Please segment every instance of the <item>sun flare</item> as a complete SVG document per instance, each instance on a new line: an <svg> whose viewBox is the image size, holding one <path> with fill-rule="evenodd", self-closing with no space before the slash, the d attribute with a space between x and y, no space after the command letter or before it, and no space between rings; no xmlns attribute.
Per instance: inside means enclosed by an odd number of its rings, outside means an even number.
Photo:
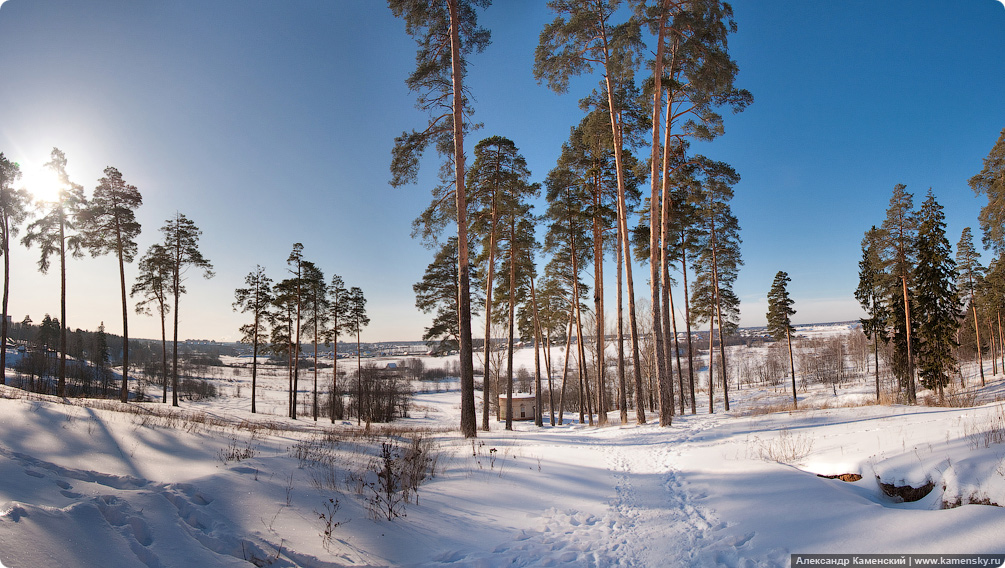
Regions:
<svg viewBox="0 0 1005 568"><path fill-rule="evenodd" d="M22 164L22 186L33 196L36 201L54 201L58 198L59 192L63 187L56 172L44 165Z"/></svg>

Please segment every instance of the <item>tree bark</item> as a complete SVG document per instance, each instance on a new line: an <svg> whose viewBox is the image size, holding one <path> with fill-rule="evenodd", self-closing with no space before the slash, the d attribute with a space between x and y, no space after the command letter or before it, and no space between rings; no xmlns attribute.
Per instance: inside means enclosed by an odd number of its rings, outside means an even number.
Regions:
<svg viewBox="0 0 1005 568"><path fill-rule="evenodd" d="M461 404L461 433L469 439L477 436L474 396L473 361L470 298L470 285L467 225L467 208L464 182L465 160L463 145L463 94L462 83L463 71L460 53L458 0L446 0L450 16L450 34L454 159L455 188L458 234L458 303Z"/></svg>

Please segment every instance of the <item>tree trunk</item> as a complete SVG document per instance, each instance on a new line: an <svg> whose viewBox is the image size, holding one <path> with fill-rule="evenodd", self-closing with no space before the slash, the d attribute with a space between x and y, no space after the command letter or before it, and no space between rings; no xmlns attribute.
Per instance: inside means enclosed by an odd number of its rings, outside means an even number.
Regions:
<svg viewBox="0 0 1005 568"><path fill-rule="evenodd" d="M490 377L492 299L495 262L495 253L496 245L495 240L498 215L495 196L493 192L492 203L492 216L489 240L489 255L487 269L487 277L485 283L486 290L484 350L482 427L483 431L489 431L489 416L491 403L489 375Z"/></svg>
<svg viewBox="0 0 1005 568"><path fill-rule="evenodd" d="M609 47L605 29L601 27L601 40L603 45L605 72L605 79L614 146L618 193L618 217L623 245L623 253L625 261L625 272L629 302L629 323L631 335L633 364L637 399L642 389L641 367L639 359L638 331L635 306L630 245L627 224L627 206L625 198L625 184L623 160L623 144L618 107L615 102L613 84L608 66L609 60ZM643 404L636 404L637 423L642 424L646 422Z"/></svg>
<svg viewBox="0 0 1005 568"><path fill-rule="evenodd" d="M541 376L540 356L541 340L541 329L538 314L538 308L536 300L536 295L534 283L534 278L530 278L530 284L531 302L534 328L535 368L535 425L539 427L543 427L541 389L542 385Z"/></svg>
<svg viewBox="0 0 1005 568"><path fill-rule="evenodd" d="M573 305L570 310L570 317L568 326L567 339L564 354L562 381L562 385L560 393L559 413L558 424L564 426L564 411L565 403L566 381L568 373L569 361L569 353L571 349L571 337L573 326L575 310Z"/></svg>
<svg viewBox="0 0 1005 568"><path fill-rule="evenodd" d="M9 260L9 229L10 223L8 219L3 219L4 226L3 233L6 237L3 243L4 271L4 284L2 302L2 331L2 350L0 350L0 385L4 385L6 376L6 350L9 330L7 321L9 293L10 265Z"/></svg>
<svg viewBox="0 0 1005 568"><path fill-rule="evenodd" d="M974 325L976 337L976 343L978 359L978 363L982 387L986 385L985 377L983 367L982 351L980 337L977 313L973 295L971 293L970 300L974 321ZM961 387L965 387L965 383L963 378L963 374L961 372Z"/></svg>
<svg viewBox="0 0 1005 568"><path fill-rule="evenodd" d="M474 395L472 336L470 300L470 285L467 225L467 208L464 182L465 160L463 146L463 90L462 85L463 69L460 54L458 0L446 0L450 16L450 34L451 64L455 191L458 234L458 313L459 333L461 405L461 433L468 438L477 437Z"/></svg>
<svg viewBox="0 0 1005 568"><path fill-rule="evenodd" d="M692 337L689 294L688 287L687 264L687 257L685 236L682 230L681 235L681 254L682 276L684 291L685 321L687 340L689 383L691 410L692 415L696 414L696 394L694 370L694 357Z"/></svg>
<svg viewBox="0 0 1005 568"><path fill-rule="evenodd" d="M908 367L907 390L908 401L911 405L916 403L916 389L914 375L914 365L912 348L911 321L910 305L908 295L906 276L901 277L903 288L903 296L905 312L906 333L907 341L907 361Z"/></svg>
<svg viewBox="0 0 1005 568"><path fill-rule="evenodd" d="M623 291L622 265L623 259L621 252L621 241L619 237L616 247L617 253L616 272L617 336L618 345L617 352L617 366L619 386L621 393L620 400L622 408L620 413L621 421L623 425L628 423L627 400L627 383L625 365L624 340ZM635 398L637 405L641 404L641 393L637 391Z"/></svg>
<svg viewBox="0 0 1005 568"><path fill-rule="evenodd" d="M117 245L118 260L120 272L120 281L122 308L123 326L123 362L122 369L121 402L128 402L128 374L129 364L128 341L128 308L123 256L121 234L117 217L116 219Z"/></svg>
<svg viewBox="0 0 1005 568"><path fill-rule="evenodd" d="M594 179L594 206L598 214L594 215L593 222L594 257L594 274L595 278L594 291L594 302L596 318L596 339L598 359L598 391L602 397L606 363L605 359L606 347L605 337L606 327L604 315L604 295L603 274L604 256L603 229L600 225L599 213L602 203L603 190L598 174ZM598 408L602 408L599 418L601 425L606 424L606 408L602 401L598 401Z"/></svg>
<svg viewBox="0 0 1005 568"><path fill-rule="evenodd" d="M513 388L513 358L514 344L516 275L516 254L515 217L511 217L510 229L509 256L510 264L508 304L508 335L507 358L507 385L505 430L513 430L513 406L512 402Z"/></svg>
<svg viewBox="0 0 1005 568"><path fill-rule="evenodd" d="M167 401L168 368L167 363L166 334L166 317L164 299L162 298L159 300L162 335L162 378L163 388L162 403L166 405Z"/></svg>
<svg viewBox="0 0 1005 568"><path fill-rule="evenodd" d="M66 396L65 388L66 380L66 347L67 343L66 310L66 269L65 246L65 224L63 218L62 208L60 214L60 254L61 276L61 306L60 357L57 390L58 396L62 397Z"/></svg>
<svg viewBox="0 0 1005 568"><path fill-rule="evenodd" d="M257 312L257 305L256 307L255 320L253 332L253 350L252 375L251 413L257 413L256 402L257 380L257 361L259 341L259 327L258 320L259 316ZM257 296L257 289L256 291L256 298Z"/></svg>
<svg viewBox="0 0 1005 568"><path fill-rule="evenodd" d="M795 373L794 370L794 361L793 356L791 336L789 328L789 322L785 321L786 329L786 336L788 347L790 363L791 378L792 384L793 402L794 408L798 408Z"/></svg>
<svg viewBox="0 0 1005 568"><path fill-rule="evenodd" d="M658 250L661 245L661 236L657 231L658 224L662 228L661 211L661 175L660 149L661 143L660 132L663 91L662 84L666 23L666 11L661 11L658 24L656 56L654 60L654 87L652 119L650 220L650 259L649 257L651 314L653 341L653 354L655 366L657 389L659 393L659 422L661 426L670 426L672 422L673 403L668 396L669 389L665 352L661 305Z"/></svg>

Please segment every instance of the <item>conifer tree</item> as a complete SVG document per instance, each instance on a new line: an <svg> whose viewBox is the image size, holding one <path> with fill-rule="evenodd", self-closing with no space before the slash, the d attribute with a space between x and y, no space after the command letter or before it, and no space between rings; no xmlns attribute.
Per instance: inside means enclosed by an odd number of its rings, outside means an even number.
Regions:
<svg viewBox="0 0 1005 568"><path fill-rule="evenodd" d="M173 276L172 265L172 259L165 245L161 244L155 244L150 246L138 264L139 274L131 289L130 296L141 294L145 297L136 304L135 309L138 314L152 314L154 303L160 320L162 336L162 385L163 389L162 404L167 402L168 369L167 364L166 333L166 318L170 308L168 301Z"/></svg>
<svg viewBox="0 0 1005 568"><path fill-rule="evenodd" d="M297 419L296 395L299 391L299 364L301 352L301 337L302 315L304 296L303 266L304 262L302 243L295 243L287 260L288 270L292 275L292 281L293 303L295 307L295 320L294 333L290 336L293 340L291 397L290 418Z"/></svg>
<svg viewBox="0 0 1005 568"><path fill-rule="evenodd" d="M329 413L331 422L335 422L337 409L336 404L341 398L341 391L337 382L338 372L338 339L342 332L348 329L348 291L345 287L343 279L338 275L333 275L328 289L330 311L328 319L331 326L328 330L328 337L333 347L333 363Z"/></svg>
<svg viewBox="0 0 1005 568"><path fill-rule="evenodd" d="M988 202L980 211L979 220L983 235L984 248L993 250L999 258L1005 253L1005 129L1003 129L998 139L983 162L983 168L979 173L970 178L969 184L976 194L987 196Z"/></svg>
<svg viewBox="0 0 1005 568"><path fill-rule="evenodd" d="M632 354L637 383L641 383L641 371L629 235L627 224L628 213L625 153L626 136L631 136L633 110L629 104L635 91L634 76L642 46L638 22L633 19L615 25L612 20L621 3L617 0L587 0L567 1L551 0L548 5L559 16L542 30L535 56L534 74L538 80L546 82L551 89L559 93L566 93L571 77L598 69L602 70L601 93L582 101L587 106L606 109L611 129L617 181L619 236L622 240L622 249L629 302L629 323L632 340ZM639 405L637 417L640 423L645 420Z"/></svg>
<svg viewBox="0 0 1005 568"><path fill-rule="evenodd" d="M174 323L172 378L172 406L178 406L178 337L180 296L187 291L183 285L187 269L192 267L201 269L204 277L208 279L214 276L211 263L202 255L198 245L201 232L194 223L183 214L177 213L160 229L164 237L163 245L170 259L171 280L170 291L174 301L173 309Z"/></svg>
<svg viewBox="0 0 1005 568"><path fill-rule="evenodd" d="M472 210L470 238L482 240L482 252L479 256L479 261L485 263L486 299L486 312L484 371L486 378L490 372L491 326L494 320L492 316L492 296L495 277L496 255L500 248L500 241L507 240L500 233L507 227L515 227L515 218L521 214L520 210L528 200L537 196L540 186L529 182L530 173L525 160L512 140L499 136L493 136L482 140L476 146L474 152L475 159L467 174L467 183L469 206ZM482 429L488 430L489 389L484 389Z"/></svg>
<svg viewBox="0 0 1005 568"><path fill-rule="evenodd" d="M882 225L883 244L881 254L885 271L891 278L887 287L888 304L890 308L887 327L891 329L891 338L894 343L894 372L899 378L909 404L916 404L915 367L916 339L913 335L916 323L912 315L912 281L913 269L916 263L915 242L917 235L917 219L913 207L913 195L907 192L905 184L897 184L894 188L886 218Z"/></svg>
<svg viewBox="0 0 1005 568"><path fill-rule="evenodd" d="M371 322L366 313L366 300L361 289L353 286L349 291L347 297L347 330L356 335L357 343L357 421L359 425L363 412L362 370L361 363L361 330ZM371 421L368 414L367 422Z"/></svg>
<svg viewBox="0 0 1005 568"><path fill-rule="evenodd" d="M960 304L956 281L958 276L950 245L945 232L945 216L930 188L920 210L916 243L917 264L914 271L918 326L918 353L917 357L919 377L926 388L939 390L940 399L944 397L944 388L956 363L953 352L956 345L955 334L959 326Z"/></svg>
<svg viewBox="0 0 1005 568"><path fill-rule="evenodd" d="M659 306L671 300L668 281L660 281L664 277L669 278L669 218L671 207L670 176L682 162L674 156L685 144L686 139L710 140L723 132L722 118L715 109L723 105L731 107L734 112L742 111L752 100L750 93L733 87L738 67L728 56L727 35L737 30L729 3L713 0L686 2L654 0L635 2L636 15L656 38L655 57L652 62L653 78L652 126L650 172L651 192L650 225L657 228L649 233L650 286L654 341L653 345L658 375L672 384L668 346L661 345L674 323L664 320L672 315L669 306ZM663 409L661 404L660 425L669 425L672 408ZM662 384L660 391L662 401L673 388ZM664 97L666 110L663 116Z"/></svg>
<svg viewBox="0 0 1005 568"><path fill-rule="evenodd" d="M445 159L445 166L453 170L452 188L442 186L434 190L434 202L445 201L452 192L458 241L458 306L460 337L461 397L461 432L466 437L475 437L477 428L475 413L471 321L467 205L465 182L465 158L463 142L465 127L464 115L472 114L463 85L469 54L483 51L490 41L490 33L476 24L476 8L486 8L491 0L388 0L392 13L405 21L407 33L415 38L419 47L416 57L416 69L406 81L410 91L418 95L417 107L427 111L433 117L423 131L405 132L395 140L391 163L392 185L396 187L416 181L420 156L431 143Z"/></svg>
<svg viewBox="0 0 1005 568"><path fill-rule="evenodd" d="M976 340L978 367L982 386L986 386L983 364L983 358L979 323L978 318L976 296L985 274L985 269L980 262L980 256L973 244L972 232L970 227L965 227L962 232L960 240L957 245L956 260L958 275L957 285L962 297L966 299L973 316L973 322ZM961 375L961 386L965 386L962 373Z"/></svg>
<svg viewBox="0 0 1005 568"><path fill-rule="evenodd" d="M787 342L790 364L790 369L792 385L793 407L798 408L791 335L795 330L791 322L791 318L796 312L792 307L793 302L787 290L787 285L791 280L786 272L780 270L775 276L770 290L767 297L768 302L767 323L768 333L777 341L781 341L783 337Z"/></svg>
<svg viewBox="0 0 1005 568"><path fill-rule="evenodd" d="M416 296L415 306L424 313L436 313L430 326L425 328L422 339L428 342L430 348L439 351L453 351L459 348L459 330L456 301L458 276L457 269L457 237L449 237L426 268L422 280L413 285L413 290ZM474 301L481 298L479 281L476 277L472 282L472 290L476 295ZM472 315L478 315L478 311L473 307ZM473 265L471 273L475 274Z"/></svg>
<svg viewBox="0 0 1005 568"><path fill-rule="evenodd" d="M739 222L732 213L729 203L733 196L732 186L739 182L739 175L727 164L699 157L700 191L697 201L701 229L698 233L698 253L693 264L696 274L691 295L691 317L698 322L709 321L709 410L714 413L714 333L717 323L719 331L719 362L721 369L724 409L729 411L728 381L725 348L726 337L737 330L739 315L739 300L732 289L742 262L740 251Z"/></svg>
<svg viewBox="0 0 1005 568"><path fill-rule="evenodd" d="M874 226L865 234L862 243L862 258L859 263L859 282L855 295L867 317L859 319L867 339L872 339L874 348L876 401L880 400L880 389L878 344L884 333L888 316L886 306L887 275L883 273L880 252L883 236L881 230Z"/></svg>
<svg viewBox="0 0 1005 568"><path fill-rule="evenodd" d="M530 283L535 276L533 254L537 247L537 243L534 237L534 225L530 215L530 204L516 203L503 214L503 222L506 226L500 244L501 250L505 256L501 268L507 278L499 280L497 291L497 299L500 309L496 312L500 317L496 319L507 326L508 334L506 380L506 430L512 430L513 357L515 337L516 306L528 299Z"/></svg>
<svg viewBox="0 0 1005 568"><path fill-rule="evenodd" d="M142 197L136 186L126 183L121 173L115 167L107 167L87 206L81 211L82 230L85 245L93 257L114 252L117 258L119 269L123 324L123 350L122 381L120 396L121 402L128 402L129 341L128 326L128 308L124 263L131 263L135 258L138 248L135 240L142 228L135 216L135 211L142 203Z"/></svg>
<svg viewBox="0 0 1005 568"><path fill-rule="evenodd" d="M18 234L19 225L25 221L29 212L30 196L25 189L15 189L15 184L22 175L18 164L10 161L0 151L0 252L4 259L4 283L2 303L2 321L0 321L0 342L4 347L0 352L0 385L5 384L6 374L6 347L9 333L7 319L10 282L10 240Z"/></svg>
<svg viewBox="0 0 1005 568"><path fill-rule="evenodd" d="M307 334L313 344L313 396L312 401L313 421L317 421L319 413L318 384L318 343L324 341L329 315L329 301L326 282L323 272L312 262L304 260L303 265L302 287L304 298L303 304Z"/></svg>
<svg viewBox="0 0 1005 568"><path fill-rule="evenodd" d="M284 356L287 362L288 386L288 416L293 417L296 403L297 392L294 386L294 357L298 357L299 353L294 347L296 327L296 317L298 301L298 283L296 278L287 278L274 285L273 303L276 309L270 321L272 352L279 356Z"/></svg>
<svg viewBox="0 0 1005 568"><path fill-rule="evenodd" d="M251 413L256 413L257 375L257 361L259 349L265 345L265 338L268 332L269 311L272 304L272 281L266 274L264 268L259 265L256 270L248 274L245 279L246 287L236 289L233 310L251 314L252 322L244 325L240 329L242 335L241 342L251 345L253 350L252 369Z"/></svg>
<svg viewBox="0 0 1005 568"><path fill-rule="evenodd" d="M70 181L66 171L67 161L64 154L57 148L52 148L50 161L44 166L55 172L61 186L56 201L38 204L43 215L29 224L21 243L28 247L38 244L40 250L39 269L44 275L50 267L49 256L58 253L60 262L61 323L59 348L60 354L57 388L57 396L65 397L67 332L66 327L66 258L68 253L76 257L81 257L82 238L78 231L80 212L87 206L82 186Z"/></svg>

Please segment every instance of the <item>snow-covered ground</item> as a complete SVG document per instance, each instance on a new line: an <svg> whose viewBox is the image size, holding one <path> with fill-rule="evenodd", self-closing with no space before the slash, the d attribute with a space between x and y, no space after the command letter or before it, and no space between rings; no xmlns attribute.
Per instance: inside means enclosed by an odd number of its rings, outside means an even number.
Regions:
<svg viewBox="0 0 1005 568"><path fill-rule="evenodd" d="M173 409L159 404L93 404L29 395L8 387L0 387L0 564L9 568L33 566L321 566L787 566L792 553L1005 553L1005 508L974 503L1005 503L1005 409L1000 401L969 408L843 405L866 399L873 386L867 381L838 388L811 386L799 394L802 411L758 413L756 407L777 404L789 395L784 390L749 388L731 392L732 412L707 414L707 397L695 415L676 416L672 426L620 424L615 410L609 427L595 428L570 422L541 429L522 421L509 433L493 420L492 430L468 441L456 433L459 411L457 390L417 393L409 419L365 433L353 423L285 419L285 374L263 378L259 415L248 412L250 389L246 375L221 377L224 397ZM402 457L418 431L435 466L410 502L397 504L398 517L388 521L373 487L382 441L392 440ZM911 503L886 495L880 485L932 487L927 496ZM988 401L1002 392L1005 376L997 375L981 393ZM818 476L845 474L861 476L856 482ZM532 364L532 351L523 351L517 361Z"/></svg>

